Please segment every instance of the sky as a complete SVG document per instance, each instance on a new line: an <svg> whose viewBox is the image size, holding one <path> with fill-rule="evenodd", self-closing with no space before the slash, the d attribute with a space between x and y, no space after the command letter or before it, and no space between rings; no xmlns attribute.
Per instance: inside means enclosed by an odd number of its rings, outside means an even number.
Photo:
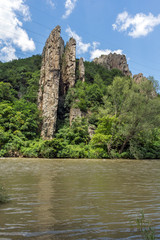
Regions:
<svg viewBox="0 0 160 240"><path fill-rule="evenodd" d="M91 61L96 57L113 52L120 54L125 54L128 62L129 68L133 75L141 72L147 77L152 76L160 82L160 0L72 0L0 0L0 61L5 62L20 58L25 58L34 55L41 54L46 41L52 29L59 25L61 26L61 37L67 42L70 37L75 37L77 44L77 58L83 57L86 61Z"/></svg>

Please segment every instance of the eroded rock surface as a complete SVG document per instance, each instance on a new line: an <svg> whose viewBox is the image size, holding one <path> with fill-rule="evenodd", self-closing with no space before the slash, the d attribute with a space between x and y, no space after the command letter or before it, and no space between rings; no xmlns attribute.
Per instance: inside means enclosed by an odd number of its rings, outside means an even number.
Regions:
<svg viewBox="0 0 160 240"><path fill-rule="evenodd" d="M142 83L140 82L145 81L149 80L145 77L144 77L142 73L140 73L133 76L133 78L134 82L137 83Z"/></svg>
<svg viewBox="0 0 160 240"><path fill-rule="evenodd" d="M80 58L79 61L79 79L83 82L85 82L85 68L83 58Z"/></svg>
<svg viewBox="0 0 160 240"><path fill-rule="evenodd" d="M75 83L76 57L76 42L72 37L69 41L64 49L64 42L60 35L61 31L60 26L57 26L51 33L49 37L46 42L45 46L43 50L42 59L41 73L39 86L38 101L38 106L41 111L43 120L42 126L41 135L44 139L53 139L56 128L57 116L57 111L60 105L59 103L63 104L64 99L67 92L68 88L73 87Z"/></svg>
<svg viewBox="0 0 160 240"><path fill-rule="evenodd" d="M141 73L137 74L133 76L133 81L138 84L139 84L145 81L150 81ZM157 96L157 94L155 90L153 90L151 94L151 98L152 96L153 98Z"/></svg>
<svg viewBox="0 0 160 240"><path fill-rule="evenodd" d="M52 139L56 128L57 112L59 96L59 92L60 72L61 66L62 56L64 52L64 42L60 35L61 30L60 26L57 26L51 33L49 37L46 42L45 46L43 50L41 71L40 82L38 97L38 106L42 113L43 121L41 135L44 139Z"/></svg>
<svg viewBox="0 0 160 240"><path fill-rule="evenodd" d="M71 126L73 121L77 118L80 118L84 116L82 112L79 108L71 108L70 111L70 126Z"/></svg>
<svg viewBox="0 0 160 240"><path fill-rule="evenodd" d="M98 58L96 58L92 61L95 62L97 64L99 64L103 66L109 70L116 68L117 69L121 70L124 75L126 76L130 76L132 75L130 71L129 72L129 68L127 63L126 56L124 55L122 55L114 53L115 54L110 53L109 55L102 55Z"/></svg>
<svg viewBox="0 0 160 240"><path fill-rule="evenodd" d="M65 95L70 87L73 87L75 84L75 78L76 60L76 42L74 38L70 38L69 42L67 42L65 49L65 51L62 60L62 77L60 87L60 93L61 95Z"/></svg>

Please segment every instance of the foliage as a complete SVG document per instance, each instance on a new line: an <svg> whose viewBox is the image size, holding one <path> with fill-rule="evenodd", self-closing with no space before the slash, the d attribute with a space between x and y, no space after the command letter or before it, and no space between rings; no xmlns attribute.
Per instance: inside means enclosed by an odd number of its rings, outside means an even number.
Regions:
<svg viewBox="0 0 160 240"><path fill-rule="evenodd" d="M6 100L4 101L9 101L13 102L15 99L16 92L12 87L10 83L0 82L0 102Z"/></svg>
<svg viewBox="0 0 160 240"><path fill-rule="evenodd" d="M60 129L56 135L56 138L59 139L63 140L67 145L70 144L77 145L82 143L87 144L89 142L88 125L85 118L79 119L78 117L72 124L71 126L65 126L61 129Z"/></svg>
<svg viewBox="0 0 160 240"><path fill-rule="evenodd" d="M0 124L1 128L4 132L8 132L9 134L18 135L20 136L22 134L25 138L29 139L33 139L35 137L39 134L39 127L40 123L39 112L37 108L36 104L27 102L28 101L23 100L19 100L14 102L14 104L5 102L1 102L0 105Z"/></svg>
<svg viewBox="0 0 160 240"><path fill-rule="evenodd" d="M124 152L129 149L129 150L133 158L137 157L141 159L140 155L134 154L133 147L137 141L142 145L147 143L149 135L153 140L154 134L154 130L159 127L160 121L160 103L159 99L155 95L155 90L152 83L149 81L143 81L138 84L134 83L131 79L116 77L113 82L108 88L108 93L104 99L104 107L99 110L101 116L106 116L107 114L118 118L116 130L113 134L113 139L117 139L116 144L113 140L109 149L117 149L120 155ZM144 154L141 156L146 157L146 155ZM138 148L135 149L138 151Z"/></svg>
<svg viewBox="0 0 160 240"><path fill-rule="evenodd" d="M7 87L13 90L9 92L9 96L11 93L18 98L22 97L26 94L31 97L31 91L34 90L33 97L33 101L35 102L35 91L38 91L37 82L40 70L41 62L41 56L37 55L36 55L29 58L24 59L14 60L10 62L4 63L0 63L0 82L2 82L5 84L7 83L9 85L5 85L6 89ZM0 99L1 97L1 87L5 87L4 86L0 86ZM3 96L3 100L7 100L9 99L5 99Z"/></svg>
<svg viewBox="0 0 160 240"><path fill-rule="evenodd" d="M40 140L29 141L25 142L25 143L21 148L21 150L20 150L23 157L31 157L48 158L56 158L58 153L62 148L61 140L55 138L51 140L46 140L38 139Z"/></svg>
<svg viewBox="0 0 160 240"><path fill-rule="evenodd" d="M99 119L98 127L97 128L94 135L91 140L91 146L92 144L94 148L101 148L106 152L110 155L111 147L112 142L116 140L115 138L115 134L117 127L116 128L117 120L117 119L114 115L113 117L108 115L109 116L105 116Z"/></svg>
<svg viewBox="0 0 160 240"><path fill-rule="evenodd" d="M79 79L78 60L76 66L76 82L75 87L69 89L67 95L62 97L59 102L58 114L57 129L54 139L50 140L42 140L40 137L41 121L40 114L37 105L37 97L39 84L41 57L37 55L30 58L16 60L6 63L0 63L0 156L15 156L53 158L57 157L88 158L135 158L139 159L146 158L160 158L160 96L158 93L158 84L152 77L137 84L129 77L124 77L121 71L116 69L108 70L103 67L92 62L84 62L86 72L85 73L86 81L82 83ZM70 108L79 108L85 117L77 119L69 125L69 116ZM89 130L92 125L95 130L93 136L89 135Z"/></svg>
<svg viewBox="0 0 160 240"><path fill-rule="evenodd" d="M105 85L110 85L112 82L115 76L123 76L123 74L120 70L116 69L108 70L104 67L93 62L89 62L85 61L84 63L85 69L85 78L87 83L93 83L95 80L95 76L98 74L100 78L101 78Z"/></svg>
<svg viewBox="0 0 160 240"><path fill-rule="evenodd" d="M66 99L65 106L68 107L76 107L80 108L83 112L87 112L88 109L92 107L96 107L101 105L103 103L102 98L103 98L103 94L100 88L97 84L91 84L83 83L80 81L78 81L75 86L75 88L73 88L69 89Z"/></svg>
<svg viewBox="0 0 160 240"><path fill-rule="evenodd" d="M143 239L148 240L153 240L157 239L155 237L155 233L154 229L151 226L151 225L150 221L146 220L144 214L143 210L142 212L141 210L140 215L137 219L136 221L137 227L137 231L139 231L143 238Z"/></svg>

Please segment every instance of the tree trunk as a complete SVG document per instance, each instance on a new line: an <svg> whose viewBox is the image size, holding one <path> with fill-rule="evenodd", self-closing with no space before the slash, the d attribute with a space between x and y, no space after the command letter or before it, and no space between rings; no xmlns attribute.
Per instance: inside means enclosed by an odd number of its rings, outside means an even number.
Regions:
<svg viewBox="0 0 160 240"><path fill-rule="evenodd" d="M128 135L123 143L119 152L120 155L123 151L126 145L130 139L132 135L130 135L132 134Z"/></svg>

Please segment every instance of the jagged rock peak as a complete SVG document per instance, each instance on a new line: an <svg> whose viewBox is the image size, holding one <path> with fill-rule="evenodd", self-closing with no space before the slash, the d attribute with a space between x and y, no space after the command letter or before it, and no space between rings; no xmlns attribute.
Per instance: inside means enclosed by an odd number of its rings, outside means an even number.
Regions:
<svg viewBox="0 0 160 240"><path fill-rule="evenodd" d="M141 73L137 74L133 76L133 81L137 84L141 84L143 82L150 81ZM157 94L155 90L153 90L151 94L151 98L152 96L153 98L157 96Z"/></svg>
<svg viewBox="0 0 160 240"><path fill-rule="evenodd" d="M85 82L85 68L83 58L80 58L79 61L79 77L82 82Z"/></svg>
<svg viewBox="0 0 160 240"><path fill-rule="evenodd" d="M144 77L142 73L140 73L133 76L133 78L134 82L139 83L141 83L143 81L149 80L145 77Z"/></svg>
<svg viewBox="0 0 160 240"><path fill-rule="evenodd" d="M127 63L126 56L124 55L113 53L111 53L107 55L102 55L98 58L96 58L92 61L95 62L97 64L99 64L103 66L109 70L116 68L117 69L121 70L124 75L127 76L132 76L131 72L130 71Z"/></svg>
<svg viewBox="0 0 160 240"><path fill-rule="evenodd" d="M61 30L60 26L58 26L54 29L53 29L49 37L46 42L45 46L43 50L42 58L42 62L40 78L39 86L38 101L38 106L42 113L43 120L42 127L41 136L45 139L52 139L56 128L57 112L59 97L59 91L60 73L62 58L62 56L64 52L64 42L60 35Z"/></svg>

